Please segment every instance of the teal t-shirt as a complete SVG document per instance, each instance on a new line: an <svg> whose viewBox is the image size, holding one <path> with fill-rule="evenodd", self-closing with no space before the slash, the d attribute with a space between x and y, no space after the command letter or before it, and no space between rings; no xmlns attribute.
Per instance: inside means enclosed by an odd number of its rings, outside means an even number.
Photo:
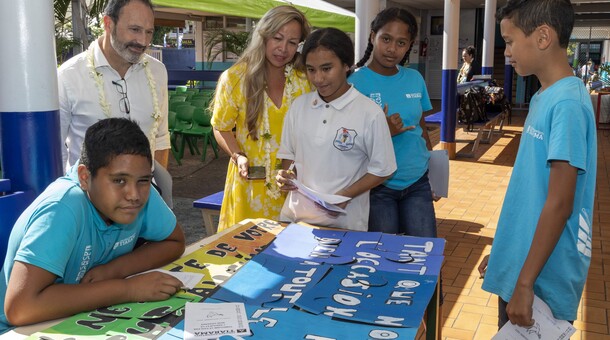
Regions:
<svg viewBox="0 0 610 340"><path fill-rule="evenodd" d="M398 67L398 73L391 76L380 75L365 66L357 70L348 78L348 82L352 83L356 89L377 103L383 109L386 104L388 105L388 115L399 113L403 121L404 126L416 126L413 129L392 137L395 155L398 168L391 178L385 181L384 185L395 190L405 189L422 177L428 169L429 152L422 134L420 123L423 112L432 109L432 107L424 80L418 71L403 67Z"/></svg>
<svg viewBox="0 0 610 340"><path fill-rule="evenodd" d="M547 198L551 162L556 160L569 162L578 172L572 212L556 246L535 282L534 293L548 304L556 319L575 320L591 258L592 212L593 208L596 176L597 152L596 125L590 98L581 80L575 77L567 77L558 81L541 93L535 94L532 98L528 115L524 125L517 156L501 212L482 289L498 295L508 302L513 294L514 287L530 248L540 215Z"/></svg>
<svg viewBox="0 0 610 340"><path fill-rule="evenodd" d="M114 224L106 225L84 191L79 186L75 164L66 175L51 183L22 214L16 222L10 236L5 260L1 271L0 288L0 299L3 305L8 284L14 261L18 261L36 266L57 275L57 283L78 284L85 273L94 267L107 263L113 259L132 251L138 238L154 241L164 240L172 233L176 225L175 215L164 202L156 190L151 187L149 199L133 223L125 225ZM2 309L0 313L0 335L11 328Z"/></svg>

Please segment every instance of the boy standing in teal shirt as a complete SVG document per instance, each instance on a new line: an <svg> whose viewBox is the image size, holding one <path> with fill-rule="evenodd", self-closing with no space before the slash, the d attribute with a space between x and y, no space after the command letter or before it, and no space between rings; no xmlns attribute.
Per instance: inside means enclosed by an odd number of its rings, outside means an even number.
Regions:
<svg viewBox="0 0 610 340"><path fill-rule="evenodd" d="M499 327L503 326L507 321L525 327L533 325L532 310L534 294L546 302L557 319L575 320L591 257L592 212L594 201L597 156L596 125L590 98L581 80L574 76L567 62L567 48L574 21L573 7L568 0L511 0L496 13L506 45L505 55L520 76L536 75L542 86L532 98L513 171L504 202L490 256L478 268L485 277L482 288L499 296Z"/></svg>

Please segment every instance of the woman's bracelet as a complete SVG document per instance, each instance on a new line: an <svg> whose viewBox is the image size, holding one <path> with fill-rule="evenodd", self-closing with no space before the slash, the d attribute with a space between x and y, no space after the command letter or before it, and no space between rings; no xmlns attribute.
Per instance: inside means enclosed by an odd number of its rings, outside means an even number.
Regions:
<svg viewBox="0 0 610 340"><path fill-rule="evenodd" d="M235 164L237 165L237 161L240 156L246 157L247 159L247 155L244 152L240 151L238 152L234 152L231 156L231 161Z"/></svg>

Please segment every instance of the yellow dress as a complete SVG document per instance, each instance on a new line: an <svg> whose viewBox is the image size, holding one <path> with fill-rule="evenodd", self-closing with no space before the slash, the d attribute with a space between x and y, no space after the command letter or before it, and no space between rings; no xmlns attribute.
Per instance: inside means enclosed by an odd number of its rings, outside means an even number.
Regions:
<svg viewBox="0 0 610 340"><path fill-rule="evenodd" d="M281 134L284 118L292 101L297 97L310 91L310 85L303 74L294 70L289 66L286 70L287 81L284 90L281 107L277 108L271 99L265 94L265 107L268 113L269 138L262 137L265 131L263 115L259 118L258 134L259 138L255 141L248 137L248 130L245 118L247 101L244 95L243 83L245 64L236 64L221 74L216 91L214 108L211 123L218 131L230 131L235 127L236 140L241 150L247 155L250 166L268 166L270 170L265 180L248 180L239 176L236 165L229 161L218 230L219 232L247 218L265 218L277 220L286 196L277 189L275 178L280 163L275 159L281 140ZM269 148L267 161L267 153L265 147Z"/></svg>

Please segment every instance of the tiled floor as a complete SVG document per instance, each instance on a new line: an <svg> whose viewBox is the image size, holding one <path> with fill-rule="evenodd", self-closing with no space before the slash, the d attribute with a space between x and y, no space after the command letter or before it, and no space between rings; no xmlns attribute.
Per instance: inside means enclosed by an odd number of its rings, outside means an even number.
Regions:
<svg viewBox="0 0 610 340"><path fill-rule="evenodd" d="M449 198L442 199L435 205L439 228L439 237L444 237L447 241L443 271L445 300L441 322L443 339L490 339L497 331L497 297L482 290L477 267L483 256L489 253L507 185L509 181L522 130L525 111L515 111L511 125L504 126L504 133L492 139L492 143L479 146L474 158L459 157L461 148L468 151L470 146L461 143L457 144L458 158L450 162ZM610 130L598 130L598 167L596 201L593 228L593 252L590 270L577 320L574 324L578 330L572 339L610 339L610 304L606 294L610 292ZM461 131L456 135L457 139L474 139L474 134ZM438 129L430 131L432 142L438 147Z"/></svg>

